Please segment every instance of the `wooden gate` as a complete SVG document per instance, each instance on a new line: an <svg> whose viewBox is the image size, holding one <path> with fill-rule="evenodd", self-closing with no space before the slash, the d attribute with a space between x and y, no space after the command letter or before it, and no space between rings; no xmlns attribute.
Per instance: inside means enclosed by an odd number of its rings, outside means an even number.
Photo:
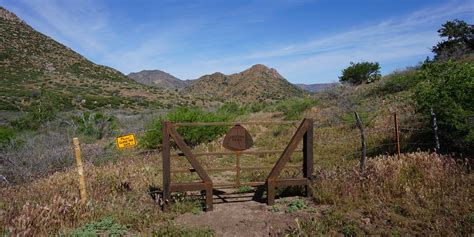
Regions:
<svg viewBox="0 0 474 237"><path fill-rule="evenodd" d="M283 124L287 124L296 123L291 121L249 122L212 122L190 123L181 123L163 122L162 156L163 160L163 210L168 211L171 205L171 193L182 191L203 191L205 194L205 210L209 211L213 209L213 189L221 187L230 187L249 186L258 187L253 199L262 199L264 190L268 191L266 201L268 205L273 205L275 198L275 191L277 187L284 187L297 185L306 187L306 194L309 195L308 186L312 178L313 166L313 120L306 118L301 121L299 126L286 147L283 151L277 151L273 150L267 151L210 152L202 153L193 153L190 147L185 143L183 138L177 131L177 126L221 126L244 125ZM203 168L195 156L204 156L237 154L236 155L239 160L240 154L270 154L272 153L281 153L280 157L272 168L265 182L253 182L241 183L239 177L240 171L246 168L241 167L238 160L235 168L229 169L218 168L211 171L237 170L237 183L215 185L204 168ZM202 181L201 182L175 183L171 182L171 169L170 138L172 138L177 146L182 152L192 167L189 171L196 172ZM302 168L303 178L286 178L282 179L278 178L281 172L285 167L289 167L287 164L291 156L301 141L303 141L303 164L298 168ZM266 167L247 167L247 169L257 169Z"/></svg>

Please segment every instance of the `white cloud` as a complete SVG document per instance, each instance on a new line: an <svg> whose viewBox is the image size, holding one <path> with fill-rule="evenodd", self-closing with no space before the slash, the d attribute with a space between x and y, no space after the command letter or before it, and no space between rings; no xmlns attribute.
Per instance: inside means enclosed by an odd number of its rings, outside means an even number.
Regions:
<svg viewBox="0 0 474 237"><path fill-rule="evenodd" d="M215 60L211 60L203 64L240 65L240 70L258 62L268 62L278 70L291 81L298 82L312 83L337 80L340 71L348 65L350 61L360 61L364 60L381 62L385 64L417 58L421 61L427 56L431 55L430 48L440 40L436 30L444 21L459 15L474 14L474 4L468 2L463 4L448 4L437 7L425 9L379 23L362 27L328 36L304 42L298 42L288 45L283 45L275 49L254 51L248 54L220 58Z"/></svg>
<svg viewBox="0 0 474 237"><path fill-rule="evenodd" d="M107 29L109 24L105 10L94 0L72 0L68 1L50 0L20 0L19 2L27 7L33 14L28 16L30 21L27 23L42 29L45 34L53 36L58 40L65 43L70 46L71 43L80 47L78 50L90 55L96 55L105 52L106 39L102 38L111 36L111 32Z"/></svg>
<svg viewBox="0 0 474 237"><path fill-rule="evenodd" d="M337 80L337 74L352 61L368 60L381 62L383 69L385 65L400 65L408 61L423 60L430 52L430 47L440 40L436 32L442 22L460 15L474 15L474 5L472 1L462 2L457 1L417 11L407 15L403 15L370 25L358 25L335 34L303 41L296 41L289 44L271 45L266 42L259 42L260 48L242 47L227 53L216 52L216 45L235 37L236 26L243 31L246 24L264 21L267 13L292 6L295 2L281 2L259 11L260 7L255 5L245 6L217 14L208 14L207 10L194 3L179 9L178 13L162 22L144 22L130 29L121 29L115 25L112 18L100 1L88 0L19 0L19 3L30 10L26 11L12 3L8 3L27 17L27 22L36 28L100 63L114 67L126 73L143 69L162 69L182 78L196 78L204 74L219 71L226 73L238 72L256 63L263 63L276 68L292 82L312 83ZM202 34L212 34L212 37L195 37ZM191 48L195 52L183 52ZM219 29L218 33L208 30Z"/></svg>

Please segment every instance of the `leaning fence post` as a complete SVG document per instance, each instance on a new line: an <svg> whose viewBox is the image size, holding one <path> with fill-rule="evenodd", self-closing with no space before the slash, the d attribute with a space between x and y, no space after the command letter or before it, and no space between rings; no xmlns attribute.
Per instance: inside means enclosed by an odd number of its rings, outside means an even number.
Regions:
<svg viewBox="0 0 474 237"><path fill-rule="evenodd" d="M365 136L363 125L361 120L357 112L354 112L356 120L356 124L360 131L361 137L361 153L360 168L360 172L363 173L364 173L365 169L366 153L366 149Z"/></svg>
<svg viewBox="0 0 474 237"><path fill-rule="evenodd" d="M439 153L440 149L440 144L438 134L438 129L436 115L434 112L433 108L430 108L430 110L432 121L432 126L434 135L435 143L435 152L438 153Z"/></svg>
<svg viewBox="0 0 474 237"><path fill-rule="evenodd" d="M400 159L400 140L399 127L398 118L396 113L394 113L394 122L395 134L396 144L397 154L397 158Z"/></svg>
<svg viewBox="0 0 474 237"><path fill-rule="evenodd" d="M81 201L82 205L87 203L87 194L85 181L83 163L81 158L81 154L80 143L78 138L73 138L73 142L75 151L75 157L77 166L77 170L79 175L79 186Z"/></svg>

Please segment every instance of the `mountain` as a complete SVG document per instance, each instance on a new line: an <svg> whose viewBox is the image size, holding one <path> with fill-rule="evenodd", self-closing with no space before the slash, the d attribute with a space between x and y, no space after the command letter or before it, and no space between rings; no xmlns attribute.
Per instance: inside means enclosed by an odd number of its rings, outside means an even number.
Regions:
<svg viewBox="0 0 474 237"><path fill-rule="evenodd" d="M295 84L295 85L304 90L315 93L328 88L333 87L339 84L337 83L319 83L315 84Z"/></svg>
<svg viewBox="0 0 474 237"><path fill-rule="evenodd" d="M188 103L175 92L147 86L138 83L128 78L120 72L112 68L95 64L79 54L49 37L35 30L11 12L0 6L0 110L28 110L32 105L46 101L53 104L61 110L66 109L82 108L91 109L102 107L113 108L155 107L170 106L176 104L183 104Z"/></svg>
<svg viewBox="0 0 474 237"><path fill-rule="evenodd" d="M266 67L265 65L257 64L246 70L236 74L227 75L217 72L213 74L203 76L196 80L192 81L190 85L186 87L181 92L188 93L202 97L210 97L219 100L232 100L245 103L258 102L266 102L295 97L302 97L306 92L290 83L278 73L275 69Z"/></svg>
<svg viewBox="0 0 474 237"><path fill-rule="evenodd" d="M160 70L143 70L139 72L131 73L127 76L137 82L145 85L152 86L169 89L181 89L188 85L188 80L184 81L179 79L168 73Z"/></svg>

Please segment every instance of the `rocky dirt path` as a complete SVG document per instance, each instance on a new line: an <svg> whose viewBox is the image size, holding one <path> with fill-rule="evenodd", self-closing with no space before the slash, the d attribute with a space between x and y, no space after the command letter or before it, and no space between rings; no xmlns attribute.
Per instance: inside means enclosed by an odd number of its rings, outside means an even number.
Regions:
<svg viewBox="0 0 474 237"><path fill-rule="evenodd" d="M188 213L180 216L175 219L176 224L188 226L208 226L214 230L218 236L281 236L287 230L296 226L296 218L300 221L310 218L312 216L318 216L323 207L312 206L310 200L303 198L285 198L279 199L272 208L263 203L252 201L221 203L214 205L214 210L210 212L204 212L197 214ZM289 211L289 205L299 199L305 202L307 206L295 211Z"/></svg>

